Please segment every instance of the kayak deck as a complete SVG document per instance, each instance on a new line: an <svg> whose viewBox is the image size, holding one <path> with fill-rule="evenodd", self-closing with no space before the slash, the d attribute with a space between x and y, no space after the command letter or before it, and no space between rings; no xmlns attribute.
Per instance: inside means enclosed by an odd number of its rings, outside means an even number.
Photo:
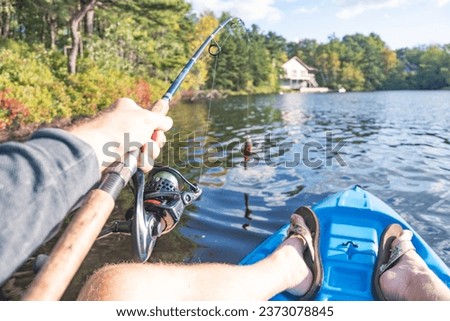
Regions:
<svg viewBox="0 0 450 321"><path fill-rule="evenodd" d="M426 261L429 267L450 287L450 270L445 264L428 245L399 214L379 199L357 185L350 189L333 195L329 197L312 207L319 219L321 232L320 239L320 250L322 258L324 271L324 280L316 300L326 301L331 300L354 301L364 301L373 300L372 291L372 275L378 251L378 243L382 233L389 224L397 223L412 231L414 236L412 241L419 255ZM241 261L243 265L255 263L269 255L277 248L284 238L289 225L287 224L264 241ZM272 300L297 300L294 296L284 292L275 296Z"/></svg>

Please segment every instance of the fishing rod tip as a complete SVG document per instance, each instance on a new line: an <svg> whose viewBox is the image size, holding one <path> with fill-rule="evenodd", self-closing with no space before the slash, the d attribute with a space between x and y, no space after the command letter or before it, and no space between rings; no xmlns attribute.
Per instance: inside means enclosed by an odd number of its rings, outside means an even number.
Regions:
<svg viewBox="0 0 450 321"><path fill-rule="evenodd" d="M245 23L241 18L237 17L234 18L245 28Z"/></svg>

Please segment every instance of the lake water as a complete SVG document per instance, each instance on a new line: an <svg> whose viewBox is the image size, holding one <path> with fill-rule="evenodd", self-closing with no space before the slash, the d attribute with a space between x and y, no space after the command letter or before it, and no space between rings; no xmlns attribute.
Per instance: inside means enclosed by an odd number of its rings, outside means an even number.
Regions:
<svg viewBox="0 0 450 321"><path fill-rule="evenodd" d="M150 261L193 262L222 262L237 263L254 247L288 221L291 213L301 205L312 205L326 196L358 183L392 207L413 226L449 266L450 259L450 91L399 91L395 92L307 94L291 94L248 97L234 97L210 103L182 104L173 107L169 114L174 120L174 128L168 133L169 141L164 148L160 163L172 165L203 188L202 198L186 209L181 221L175 230L159 238ZM130 259L130 238L125 235L116 235L97 241L64 298L73 299L84 280L94 269L103 265ZM132 202L132 194L127 188L121 195L111 220L121 219ZM254 156L245 169L241 149L247 135L252 138ZM24 277L15 284L25 284L30 277Z"/></svg>
<svg viewBox="0 0 450 321"><path fill-rule="evenodd" d="M176 126L172 132L180 132L181 138L190 133L189 140L206 143L210 150L189 150L181 156L192 165L182 169L191 179L197 180L204 189L204 195L187 214L178 232L192 246L185 252L177 250L177 244L163 251L175 252L187 262L208 261L238 262L247 252L287 221L291 212L300 205L311 205L326 196L356 184L361 185L391 206L413 226L446 262L450 263L450 100L449 91L420 92L415 91L332 94L288 94L282 95L232 98L212 104L208 121L208 107L200 105L184 105L174 108L173 115ZM244 169L241 148L248 134L254 143L255 158ZM203 169L191 168L203 157L214 157ZM157 245L162 247L164 242L162 237ZM168 163L181 165L180 161Z"/></svg>

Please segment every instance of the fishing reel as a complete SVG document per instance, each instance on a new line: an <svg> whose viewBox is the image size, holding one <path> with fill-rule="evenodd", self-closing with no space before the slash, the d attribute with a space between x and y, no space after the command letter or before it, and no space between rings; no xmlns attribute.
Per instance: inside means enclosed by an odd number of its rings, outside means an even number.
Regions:
<svg viewBox="0 0 450 321"><path fill-rule="evenodd" d="M132 219L131 228L133 247L133 253L135 258L143 262L147 260L150 256L157 238L163 234L170 232L179 221L183 213L185 207L200 197L202 191L198 186L191 183L178 171L169 167L156 167L150 172L147 183L145 183L145 177L142 171L138 171L133 177L133 181L135 189L134 214ZM185 191L182 189L187 185L189 189Z"/></svg>
<svg viewBox="0 0 450 321"><path fill-rule="evenodd" d="M145 174L139 169L132 178L134 187L134 206L128 210L126 215L127 221L116 221L109 228L109 234L106 230L101 237L115 232L124 233L131 232L133 256L136 261L144 262L148 260L151 254L158 237L173 230L183 214L185 207L199 198L202 191L197 185L190 182L178 171L169 167L154 167L148 176L147 183L145 181Z"/></svg>

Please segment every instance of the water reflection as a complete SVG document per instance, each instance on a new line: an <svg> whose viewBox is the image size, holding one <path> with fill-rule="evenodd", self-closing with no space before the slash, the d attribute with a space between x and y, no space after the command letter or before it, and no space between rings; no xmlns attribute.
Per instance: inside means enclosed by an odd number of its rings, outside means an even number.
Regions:
<svg viewBox="0 0 450 321"><path fill-rule="evenodd" d="M252 212L251 208L250 210L249 195L246 193L244 193L244 199L245 211L244 216L247 220L251 221L252 220L251 216ZM243 229L247 230L250 225L249 223L245 223L242 225Z"/></svg>

